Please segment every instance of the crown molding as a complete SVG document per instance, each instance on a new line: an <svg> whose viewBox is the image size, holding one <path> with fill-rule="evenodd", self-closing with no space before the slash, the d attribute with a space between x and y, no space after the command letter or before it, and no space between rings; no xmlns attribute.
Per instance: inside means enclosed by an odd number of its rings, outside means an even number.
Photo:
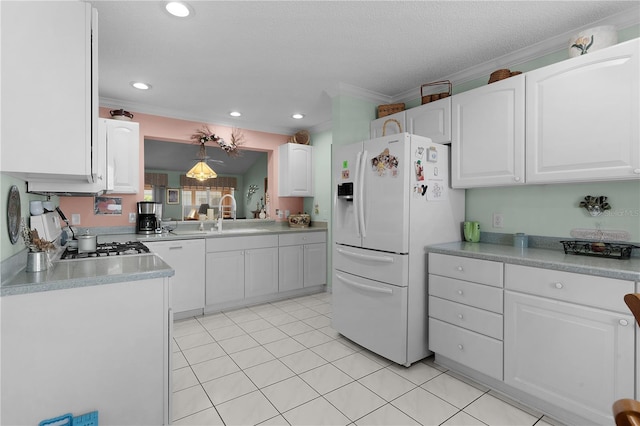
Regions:
<svg viewBox="0 0 640 426"><path fill-rule="evenodd" d="M329 89L325 89L325 92L332 98L342 95L348 95L355 98L379 104L384 103L389 103L393 97L384 94L355 86L345 83L337 83L339 84Z"/></svg>
<svg viewBox="0 0 640 426"><path fill-rule="evenodd" d="M214 115L202 116L185 114L181 111L152 106L145 104L133 103L111 98L99 97L99 103L100 107L119 109L121 108L139 113L159 116L176 119L206 123L210 123L222 126L241 128L244 130L249 130L282 135L289 135L295 133L295 129L276 126L259 126L253 125L247 122L235 120L225 116Z"/></svg>

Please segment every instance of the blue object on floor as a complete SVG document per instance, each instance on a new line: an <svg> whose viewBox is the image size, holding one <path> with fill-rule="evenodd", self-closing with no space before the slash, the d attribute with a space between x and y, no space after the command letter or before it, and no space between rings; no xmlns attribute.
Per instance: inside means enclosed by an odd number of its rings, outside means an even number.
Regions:
<svg viewBox="0 0 640 426"><path fill-rule="evenodd" d="M72 426L98 426L98 411L92 411L94 412L87 413L73 418Z"/></svg>
<svg viewBox="0 0 640 426"><path fill-rule="evenodd" d="M73 415L69 413L64 415L54 418L41 421L38 426L73 426Z"/></svg>
<svg viewBox="0 0 640 426"><path fill-rule="evenodd" d="M41 421L38 426L98 426L98 411L94 411L89 413L88 413L75 417L70 413L54 418Z"/></svg>

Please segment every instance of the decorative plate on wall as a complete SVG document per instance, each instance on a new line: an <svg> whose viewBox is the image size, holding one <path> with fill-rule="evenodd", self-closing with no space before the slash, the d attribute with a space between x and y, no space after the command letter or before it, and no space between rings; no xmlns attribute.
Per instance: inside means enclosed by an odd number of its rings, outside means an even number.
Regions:
<svg viewBox="0 0 640 426"><path fill-rule="evenodd" d="M16 185L12 185L9 192L9 197L7 205L7 228L9 233L9 237L12 244L16 244L20 232L21 220L20 222L21 212L20 194Z"/></svg>

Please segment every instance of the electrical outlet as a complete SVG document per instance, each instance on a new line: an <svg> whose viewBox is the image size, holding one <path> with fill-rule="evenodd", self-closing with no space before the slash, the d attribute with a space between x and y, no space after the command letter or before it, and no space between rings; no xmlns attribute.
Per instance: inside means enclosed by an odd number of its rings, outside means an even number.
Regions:
<svg viewBox="0 0 640 426"><path fill-rule="evenodd" d="M129 215L129 220L128 218L129 223L135 223L136 221L136 213L132 212L130 212Z"/></svg>
<svg viewBox="0 0 640 426"><path fill-rule="evenodd" d="M79 214L72 214L71 217L71 225L80 225L81 223L81 215Z"/></svg>
<svg viewBox="0 0 640 426"><path fill-rule="evenodd" d="M493 228L503 228L504 222L503 214L501 213L493 213L493 222L492 224Z"/></svg>

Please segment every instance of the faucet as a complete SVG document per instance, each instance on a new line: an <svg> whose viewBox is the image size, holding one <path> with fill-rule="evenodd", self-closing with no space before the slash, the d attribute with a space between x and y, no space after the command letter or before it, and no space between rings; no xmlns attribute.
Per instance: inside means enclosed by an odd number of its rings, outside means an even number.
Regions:
<svg viewBox="0 0 640 426"><path fill-rule="evenodd" d="M218 215L219 213L218 222L218 232L222 231L223 211L223 202L227 197L231 198L232 202L232 215L234 222L236 219L236 201L233 195L231 194L224 194L220 199L218 209Z"/></svg>

